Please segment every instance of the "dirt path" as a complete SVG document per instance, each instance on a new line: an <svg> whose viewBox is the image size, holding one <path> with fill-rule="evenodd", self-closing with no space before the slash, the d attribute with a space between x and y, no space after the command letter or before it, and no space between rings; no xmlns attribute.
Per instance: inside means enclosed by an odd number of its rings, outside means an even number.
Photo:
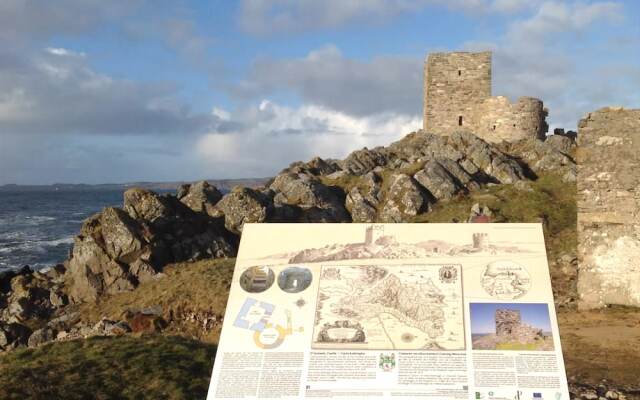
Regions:
<svg viewBox="0 0 640 400"><path fill-rule="evenodd" d="M563 311L558 314L559 325L568 379L572 382L577 382L593 385L599 385L605 378L608 385L627 389L632 393L636 391L640 399L640 310L635 310L623 308L611 308L606 310L585 312L571 311Z"/></svg>

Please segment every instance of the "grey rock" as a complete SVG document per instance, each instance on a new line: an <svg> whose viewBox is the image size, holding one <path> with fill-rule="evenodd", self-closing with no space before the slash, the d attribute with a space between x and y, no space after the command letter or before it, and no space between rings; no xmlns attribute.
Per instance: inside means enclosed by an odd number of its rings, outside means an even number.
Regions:
<svg viewBox="0 0 640 400"><path fill-rule="evenodd" d="M388 161L387 157L378 149L374 149L370 150L364 147L364 149L358 150L351 153L340 163L342 169L353 175L363 175L373 170L377 167L382 167L386 165Z"/></svg>
<svg viewBox="0 0 640 400"><path fill-rule="evenodd" d="M222 194L215 186L211 185L206 181L200 181L186 187L182 186L178 197L180 201L194 211L207 213L207 208L212 207L218 203L222 197Z"/></svg>
<svg viewBox="0 0 640 400"><path fill-rule="evenodd" d="M405 174L397 174L392 177L392 182L386 197L385 203L381 212L380 219L384 222L405 222L422 212L428 211L430 207L430 202L423 190L416 182L413 178Z"/></svg>
<svg viewBox="0 0 640 400"><path fill-rule="evenodd" d="M353 222L374 222L377 217L377 210L382 200L382 195L381 188L382 180L373 170L362 177L362 185L354 186L347 195L345 204L351 215Z"/></svg>
<svg viewBox="0 0 640 400"><path fill-rule="evenodd" d="M430 160L424 165L423 169L418 172L414 175L414 179L418 182L432 195L438 200L450 199L459 192L466 192L465 186L439 162L435 160ZM458 174L466 174L461 168ZM467 182L471 179L467 178Z"/></svg>
<svg viewBox="0 0 640 400"><path fill-rule="evenodd" d="M265 222L269 216L271 209L270 199L263 194L253 189L248 188L236 187L232 192L224 196L216 206L224 216L225 223L225 227L230 231L238 234L242 232L243 223L258 223Z"/></svg>
<svg viewBox="0 0 640 400"><path fill-rule="evenodd" d="M269 187L277 193L274 197L274 204L284 204L301 208L303 212L303 217L306 222L349 222L351 218L344 206L344 201L337 189L329 187L323 184L316 178L306 174L298 173L284 173L277 176Z"/></svg>
<svg viewBox="0 0 640 400"><path fill-rule="evenodd" d="M30 335L27 343L28 347L35 347L54 340L56 337L57 332L49 327L45 327L35 331Z"/></svg>

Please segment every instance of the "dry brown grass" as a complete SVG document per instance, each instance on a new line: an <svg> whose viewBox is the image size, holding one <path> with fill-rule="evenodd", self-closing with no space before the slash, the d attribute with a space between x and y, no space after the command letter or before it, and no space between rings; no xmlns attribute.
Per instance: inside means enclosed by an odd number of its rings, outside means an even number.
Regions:
<svg viewBox="0 0 640 400"><path fill-rule="evenodd" d="M225 259L221 260L207 260L190 263L181 263L168 266L164 271L165 276L156 280L142 284L134 291L121 293L103 298L97 303L80 305L79 312L82 320L93 323L104 317L112 319L120 319L127 310L138 310L150 307L161 306L165 320L170 322L168 330L169 332L210 342L217 343L221 327L220 323L211 331L203 332L201 323L185 319L190 315L216 315L220 321L224 315L232 277L235 259Z"/></svg>

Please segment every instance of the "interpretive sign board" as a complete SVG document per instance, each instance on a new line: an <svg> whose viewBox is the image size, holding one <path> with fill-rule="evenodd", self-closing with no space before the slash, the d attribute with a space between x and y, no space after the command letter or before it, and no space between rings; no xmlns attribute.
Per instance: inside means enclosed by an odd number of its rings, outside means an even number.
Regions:
<svg viewBox="0 0 640 400"><path fill-rule="evenodd" d="M207 399L284 398L357 398L506 399L569 399L542 228L541 224L245 224Z"/></svg>

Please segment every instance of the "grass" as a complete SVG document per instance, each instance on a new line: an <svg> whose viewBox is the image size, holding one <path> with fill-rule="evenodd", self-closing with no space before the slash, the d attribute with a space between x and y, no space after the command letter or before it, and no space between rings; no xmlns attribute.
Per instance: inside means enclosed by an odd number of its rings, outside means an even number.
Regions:
<svg viewBox="0 0 640 400"><path fill-rule="evenodd" d="M210 332L203 332L201 322L189 320L188 316L195 315L216 316L217 320L221 321L224 315L232 277L235 259L222 259L220 260L205 260L192 263L181 263L172 265L165 268L164 272L166 276L156 280L142 284L135 291L125 292L103 298L98 303L89 303L81 305L78 310L82 320L93 323L104 317L112 319L121 319L127 310L137 310L155 306L161 306L165 320L170 321L168 332L210 342L217 343L220 334L221 324L217 324Z"/></svg>
<svg viewBox="0 0 640 400"><path fill-rule="evenodd" d="M496 350L528 350L532 351L537 350L536 345L535 343L526 344L515 342L511 342L509 343L503 343L496 345Z"/></svg>
<svg viewBox="0 0 640 400"><path fill-rule="evenodd" d="M0 356L0 399L69 399L204 399L207 392L216 346L178 337L153 335L136 338L130 336L106 338L93 338L68 342L53 343L34 349L17 350Z"/></svg>
<svg viewBox="0 0 640 400"><path fill-rule="evenodd" d="M498 185L488 187L472 192L468 195L436 203L431 212L415 217L412 222L439 222L466 221L469 216L470 210L474 203L479 203L490 208L494 215L491 221L498 222L543 222L545 237L550 259L565 253L575 253L577 241L576 226L577 221L576 190L576 184L563 182L560 175L554 174L543 174L536 181L530 182L532 191L517 190L513 185Z"/></svg>

